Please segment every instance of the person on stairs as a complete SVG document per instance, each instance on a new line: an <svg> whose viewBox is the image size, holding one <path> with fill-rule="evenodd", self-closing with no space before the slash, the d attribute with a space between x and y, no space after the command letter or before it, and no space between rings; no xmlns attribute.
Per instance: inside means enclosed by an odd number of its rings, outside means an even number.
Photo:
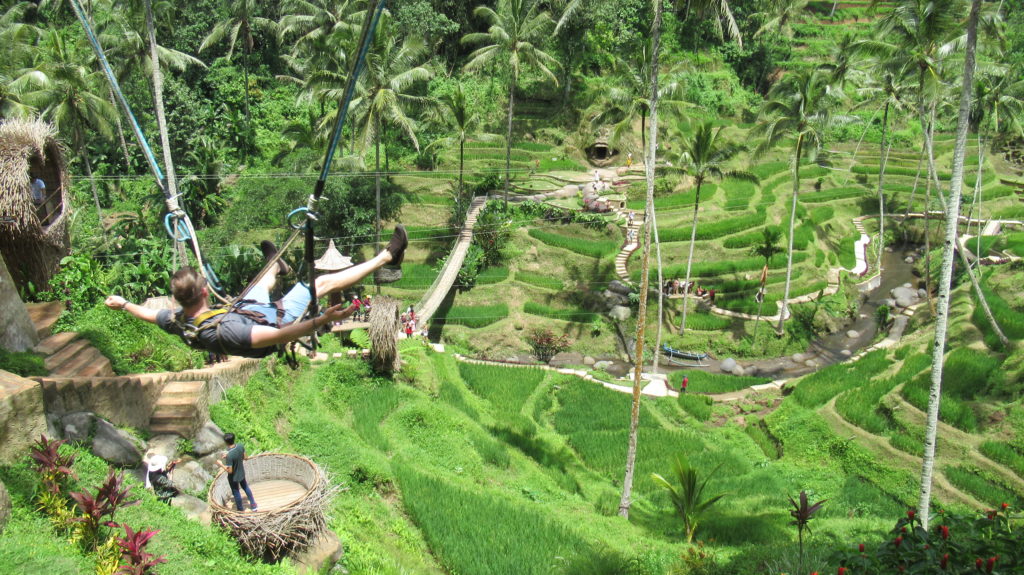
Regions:
<svg viewBox="0 0 1024 575"><path fill-rule="evenodd" d="M249 292L246 301L228 310L213 310L208 306L209 292L205 278L191 267L180 268L171 279L172 295L182 307L175 311L150 309L130 302L118 295L109 295L104 302L109 308L124 310L139 319L153 323L169 333L179 336L189 345L216 353L260 358L272 354L277 346L310 335L319 328L349 317L356 311L356 307L341 304L327 308L321 316L298 322L311 302L308 287L300 281L280 300L272 302L269 295L279 275L290 273L290 266L278 259L278 266L272 268ZM316 293L321 296L349 288L385 265L401 266L408 243L407 232L400 224L395 230L386 248L373 258L358 265L316 278ZM268 260L276 256L276 247L270 241L263 241L261 248Z"/></svg>

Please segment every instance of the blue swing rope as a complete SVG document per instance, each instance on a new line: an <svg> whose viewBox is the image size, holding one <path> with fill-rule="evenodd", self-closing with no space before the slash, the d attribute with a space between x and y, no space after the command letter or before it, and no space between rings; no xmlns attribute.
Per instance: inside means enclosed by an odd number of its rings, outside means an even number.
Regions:
<svg viewBox="0 0 1024 575"><path fill-rule="evenodd" d="M338 106L338 115L325 157L319 177L314 186L314 193L310 196L306 212L307 217L304 256L307 263L308 285L311 300L306 315L315 318L319 311L319 307L315 284L314 255L314 235L313 222L317 219L314 209L324 190L334 155L341 137L347 115L356 87L358 79L365 66L366 57L373 40L376 29L382 14L386 7L386 0L378 0L372 10L368 8L359 41L359 50L351 67L343 94ZM315 332L311 337L312 349L316 350L317 336Z"/></svg>
<svg viewBox="0 0 1024 575"><path fill-rule="evenodd" d="M171 196L168 191L166 175L162 171L153 151L124 95L86 14L78 0L69 0L73 10L84 29L91 46L109 83L114 96L130 125L133 133L142 150L148 166L156 181L158 187L165 198L165 202L168 212L164 220L164 225L169 236L176 242L190 242L197 261L197 267L215 290L215 295L223 301L227 301L219 292L223 291L217 278L209 264L203 261L201 249L188 214L181 209L176 196Z"/></svg>

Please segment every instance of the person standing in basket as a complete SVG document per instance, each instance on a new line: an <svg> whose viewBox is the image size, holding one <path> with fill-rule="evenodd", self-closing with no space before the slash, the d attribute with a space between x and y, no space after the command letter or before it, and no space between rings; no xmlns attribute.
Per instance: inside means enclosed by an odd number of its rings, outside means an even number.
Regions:
<svg viewBox="0 0 1024 575"><path fill-rule="evenodd" d="M223 438L229 449L225 458L226 463L218 459L217 463L227 474L227 479L238 511L244 511L240 490L244 490L249 501L250 510L254 512L258 509L251 490L246 480L244 464L245 456L244 445L235 443L235 437L233 433L226 433Z"/></svg>

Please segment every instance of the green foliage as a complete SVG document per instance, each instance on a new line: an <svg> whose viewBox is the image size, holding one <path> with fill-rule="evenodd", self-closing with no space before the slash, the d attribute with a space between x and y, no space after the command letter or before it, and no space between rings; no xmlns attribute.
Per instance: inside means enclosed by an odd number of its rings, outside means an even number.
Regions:
<svg viewBox="0 0 1024 575"><path fill-rule="evenodd" d="M781 228L778 226L771 225L764 228L746 233L733 235L728 237L723 240L723 247L730 249L740 249L752 247L763 241L764 237L763 229L775 230L781 235Z"/></svg>
<svg viewBox="0 0 1024 575"><path fill-rule="evenodd" d="M880 403L883 397L898 385L905 383L929 366L931 361L928 355L919 353L906 358L898 374L894 377L867 382L839 396L836 401L835 406L838 413L849 422L876 435L881 435L893 429L893 422L886 412L880 410ZM903 435L898 433L891 436L895 443L907 438ZM915 438L912 442L921 445Z"/></svg>
<svg viewBox="0 0 1024 575"><path fill-rule="evenodd" d="M469 388L482 398L488 401L505 416L511 416L519 413L528 398L545 378L546 372L540 369L469 364L460 362L458 366L459 372Z"/></svg>
<svg viewBox="0 0 1024 575"><path fill-rule="evenodd" d="M566 334L557 334L549 329L536 329L527 334L526 338L527 342L536 358L543 363L549 362L554 356L568 349L572 346L572 341Z"/></svg>
<svg viewBox="0 0 1024 575"><path fill-rule="evenodd" d="M583 323L588 323L597 317L601 317L599 313L576 308L557 308L531 301L524 302L524 312L530 314L559 320Z"/></svg>
<svg viewBox="0 0 1024 575"><path fill-rule="evenodd" d="M1013 470L1019 477L1024 478L1024 456L1008 443L999 441L987 440L980 444L979 451L987 457Z"/></svg>
<svg viewBox="0 0 1024 575"><path fill-rule="evenodd" d="M430 287L438 276L438 267L425 264L420 264L408 262L404 262L402 266L402 278L398 281L392 284L391 287L402 289L417 290L424 290Z"/></svg>
<svg viewBox="0 0 1024 575"><path fill-rule="evenodd" d="M962 489L986 504L997 508L1003 503L1009 503L1018 508L1024 501L1022 497L1004 486L1001 482L990 479L976 467L960 465L961 466L948 466L943 469L943 473L957 488Z"/></svg>
<svg viewBox="0 0 1024 575"><path fill-rule="evenodd" d="M940 420L957 428L969 432L974 432L978 430L978 422L977 417L969 405L947 394L943 394L940 399L939 416ZM904 385L901 394L910 404L927 413L931 383L930 374L922 374Z"/></svg>
<svg viewBox="0 0 1024 575"><path fill-rule="evenodd" d="M692 208L695 202L695 190L690 190L674 193L670 189L668 194L656 196L654 201L655 207L659 212ZM701 191L701 200L702 204L713 198L718 190L718 186L711 184L705 184ZM641 196L647 191L644 183L634 183L629 190L630 197L637 195ZM645 199L627 201L627 207L632 210L640 211L645 209Z"/></svg>
<svg viewBox="0 0 1024 575"><path fill-rule="evenodd" d="M538 228L532 228L527 231L531 237L551 246L562 248L586 256L597 258L606 257L615 253L619 250L621 243L613 240L597 240L564 235Z"/></svg>
<svg viewBox="0 0 1024 575"><path fill-rule="evenodd" d="M712 470L701 480L697 469L691 465L685 456L677 456L673 462L671 482L658 474L653 474L654 480L667 491L674 507L684 523L684 527L687 543L692 542L695 533L701 521L710 508L720 501L726 494L705 496L705 490L711 478L715 476L718 468Z"/></svg>
<svg viewBox="0 0 1024 575"><path fill-rule="evenodd" d="M969 348L956 348L945 359L942 377L942 389L944 395L948 394L959 399L970 400L986 389L990 373L999 367L1001 363L999 359L985 353Z"/></svg>
<svg viewBox="0 0 1024 575"><path fill-rule="evenodd" d="M123 374L168 371L179 371L203 366L203 357L201 353L188 347L177 337L165 332L155 325L137 319L123 311L110 309L103 305L97 305L70 319L61 318L56 327L61 331L74 331L86 338L109 359L116 373Z"/></svg>
<svg viewBox="0 0 1024 575"><path fill-rule="evenodd" d="M74 252L60 261L60 270L50 279L50 292L41 294L40 299L62 301L70 313L75 314L92 307L105 298L109 293L109 275L101 266L99 261L95 258L83 253Z"/></svg>
<svg viewBox="0 0 1024 575"><path fill-rule="evenodd" d="M44 357L38 354L31 352L11 352L4 349L0 348L0 370L4 370L23 377L43 376L49 373L44 364Z"/></svg>
<svg viewBox="0 0 1024 575"><path fill-rule="evenodd" d="M701 331L718 331L726 329L732 325L732 320L712 313L691 312L687 317L686 328Z"/></svg>
<svg viewBox="0 0 1024 575"><path fill-rule="evenodd" d="M691 277L708 278L761 270L764 264L764 259L756 256L728 261L714 261L693 263ZM683 277L685 273L685 263L664 267L663 273L664 277ZM786 267L786 254L778 254L769 261L769 269L777 269ZM797 252L793 254L794 265L807 259L808 254L803 252ZM639 281L640 271L631 272L632 281ZM657 277L657 270L652 269L650 273L655 282Z"/></svg>
<svg viewBox="0 0 1024 575"><path fill-rule="evenodd" d="M476 285L488 285L502 282L509 278L509 269L503 266L487 267L479 272L476 279Z"/></svg>
<svg viewBox="0 0 1024 575"><path fill-rule="evenodd" d="M867 193L867 190L861 187L846 187L825 190L818 192L812 192L800 194L799 198L802 203L822 203L845 199L856 198L863 196Z"/></svg>
<svg viewBox="0 0 1024 575"><path fill-rule="evenodd" d="M1020 526L1020 518L1011 518L1006 507L997 503L998 509L983 515L964 515L941 511L929 524L929 531L924 531L912 508L905 517L899 520L883 542L869 545L848 543L833 554L833 560L843 567L840 571L852 574L879 575L894 573L911 566L923 573L1002 573L1004 569L1012 569L1024 559L1024 555L1013 534Z"/></svg>

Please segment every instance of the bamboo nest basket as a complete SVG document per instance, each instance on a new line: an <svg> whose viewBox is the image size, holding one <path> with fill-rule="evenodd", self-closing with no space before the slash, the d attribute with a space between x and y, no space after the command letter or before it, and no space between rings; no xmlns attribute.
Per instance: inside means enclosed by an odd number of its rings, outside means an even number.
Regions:
<svg viewBox="0 0 1024 575"><path fill-rule="evenodd" d="M379 296L374 299L370 319L369 334L371 341L370 355L373 368L379 373L389 374L400 370L401 363L397 346L397 335L400 328L399 315L399 301L389 296Z"/></svg>
<svg viewBox="0 0 1024 575"><path fill-rule="evenodd" d="M275 562L290 553L303 550L316 541L327 528L325 513L331 499L339 489L331 485L324 471L311 460L297 455L277 453L264 453L245 460L246 480L251 488L263 481L288 480L305 487L304 494L285 506L253 512L236 511L226 472L222 471L211 483L208 493L208 500L214 522L228 529L248 555Z"/></svg>

